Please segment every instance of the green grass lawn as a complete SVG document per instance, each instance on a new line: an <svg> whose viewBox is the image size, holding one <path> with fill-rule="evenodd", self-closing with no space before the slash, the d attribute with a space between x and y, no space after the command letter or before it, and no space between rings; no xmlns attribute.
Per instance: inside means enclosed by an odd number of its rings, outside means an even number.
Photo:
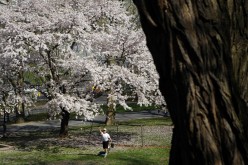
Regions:
<svg viewBox="0 0 248 165"><path fill-rule="evenodd" d="M119 122L119 124L132 125L144 125L148 126L157 125L164 125L171 126L172 124L171 118L169 117L157 117L159 118L138 119L131 120Z"/></svg>
<svg viewBox="0 0 248 165"><path fill-rule="evenodd" d="M33 164L37 165L62 164L72 164L93 165L102 165L106 164L111 165L164 165L168 164L169 152L169 148L132 148L114 149L110 152L106 158L96 155L100 151L95 148L87 150L74 149L66 148L60 148L55 151L51 150L52 151L39 151L35 150L31 151L7 151L1 152L0 159L0 165L18 165Z"/></svg>
<svg viewBox="0 0 248 165"><path fill-rule="evenodd" d="M66 164L75 165L106 165L104 164L113 165L167 165L169 158L171 136L162 137L152 133L147 136L148 140L157 141L160 143L153 146L129 146L117 145L110 152L106 158L96 155L102 150L100 145L92 145L80 147L63 147L59 146L55 143L50 143L46 145L36 144L36 139L49 139L54 136L57 136L57 133L48 130L44 132L30 132L32 133L23 132L23 134L1 140L1 144L7 144L16 148L4 151L0 151L0 165L68 165ZM155 126L163 125L164 126L169 126L172 124L170 118L166 118L160 117L161 118L131 120L119 123L120 124L119 131L123 131L122 134L135 134L132 132L133 125L144 125L144 129L149 128L152 130ZM85 126L85 128L79 127L70 127L69 134L70 134L76 137L82 137L84 132L82 130L88 131L93 128L90 126ZM116 129L116 126L108 126L107 129L113 133ZM35 140L35 146L31 147L27 145L33 140ZM98 128L97 124L92 130L96 132ZM62 141L65 139L55 138L58 141Z"/></svg>

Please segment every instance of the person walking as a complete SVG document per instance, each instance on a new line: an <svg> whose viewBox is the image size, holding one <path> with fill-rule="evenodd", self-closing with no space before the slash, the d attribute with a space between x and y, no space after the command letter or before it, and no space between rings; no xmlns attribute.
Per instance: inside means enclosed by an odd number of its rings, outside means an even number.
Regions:
<svg viewBox="0 0 248 165"><path fill-rule="evenodd" d="M99 128L100 134L101 132L102 140L103 147L105 154L104 158L105 157L106 157L108 152L109 142L113 141L112 140L110 136L107 132L107 129L106 128L100 129L102 128Z"/></svg>

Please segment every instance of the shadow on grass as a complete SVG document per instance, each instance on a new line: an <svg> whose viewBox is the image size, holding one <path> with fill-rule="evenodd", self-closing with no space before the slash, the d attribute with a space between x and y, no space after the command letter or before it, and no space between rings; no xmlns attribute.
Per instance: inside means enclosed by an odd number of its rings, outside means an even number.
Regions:
<svg viewBox="0 0 248 165"><path fill-rule="evenodd" d="M94 154L84 153L80 153L77 155L88 156L98 156L100 155Z"/></svg>
<svg viewBox="0 0 248 165"><path fill-rule="evenodd" d="M20 149L24 149L28 147L29 147L31 142L39 142L42 139L57 138L58 140L59 136L59 130L57 129L48 129L45 131L41 131L37 130L28 132L29 131L24 131L20 130L16 132L8 132L8 136L4 138L1 139L2 141L10 144ZM38 149L41 148L43 149L47 147L48 146L38 143L36 145L37 150Z"/></svg>

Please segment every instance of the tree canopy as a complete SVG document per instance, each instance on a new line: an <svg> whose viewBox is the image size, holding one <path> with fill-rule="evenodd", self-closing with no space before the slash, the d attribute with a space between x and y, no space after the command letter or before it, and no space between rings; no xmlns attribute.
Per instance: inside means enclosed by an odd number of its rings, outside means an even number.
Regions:
<svg viewBox="0 0 248 165"><path fill-rule="evenodd" d="M92 102L92 87L97 87L101 92L106 93L108 98L112 100L111 106L119 104L126 108L130 109L125 101L135 96L139 105L147 105L154 104L158 105L165 104L158 87L158 76L150 54L145 44L145 40L143 32L139 26L133 22L136 16L129 12L126 7L126 3L120 1L102 0L98 1L92 0L25 0L23 1L13 1L7 5L0 5L0 21L1 47L0 45L1 77L1 95L6 94L10 99L9 94L12 93L14 98L18 98L12 110L23 111L23 106L28 102L37 101L27 97L26 90L32 88L36 97L38 92L42 93L49 101L48 105L53 115L60 113L62 107L69 112L75 112L86 119L91 119L99 112L99 106ZM4 104L10 104L6 99Z"/></svg>

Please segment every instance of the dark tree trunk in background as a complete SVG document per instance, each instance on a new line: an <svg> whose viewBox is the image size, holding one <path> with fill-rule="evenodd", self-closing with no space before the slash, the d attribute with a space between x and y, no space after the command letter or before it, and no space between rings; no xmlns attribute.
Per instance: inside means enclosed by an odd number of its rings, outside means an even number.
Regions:
<svg viewBox="0 0 248 165"><path fill-rule="evenodd" d="M6 118L7 120L7 114L5 108L4 109L4 117L3 115L4 118L3 123L2 127L3 125L3 137L6 137L7 127L7 123L6 125L7 121Z"/></svg>
<svg viewBox="0 0 248 165"><path fill-rule="evenodd" d="M195 164L200 165L242 165L247 164L248 160L248 71L248 19L248 0L208 0L208 1L196 0L133 0L139 11L142 26L147 38L147 45L152 54L157 69L160 75L160 88L166 100L174 125L171 153L170 154L170 164L177 165L191 165Z"/></svg>
<svg viewBox="0 0 248 165"><path fill-rule="evenodd" d="M70 115L70 113L69 112L64 109L66 108L61 108L62 112L61 129L60 127L60 137L66 137L68 134L68 126Z"/></svg>

